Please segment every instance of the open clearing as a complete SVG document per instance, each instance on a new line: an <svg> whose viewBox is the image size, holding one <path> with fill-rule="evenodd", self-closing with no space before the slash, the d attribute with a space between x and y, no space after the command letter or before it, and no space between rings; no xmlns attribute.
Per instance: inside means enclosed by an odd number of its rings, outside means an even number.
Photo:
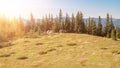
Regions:
<svg viewBox="0 0 120 68"><path fill-rule="evenodd" d="M106 38L94 36L82 34L64 34L60 33L62 34L54 34L39 36L33 38L31 37L25 37L15 40L10 41L8 44L2 43L0 43L0 68L119 68L120 66L120 40L116 41Z"/></svg>

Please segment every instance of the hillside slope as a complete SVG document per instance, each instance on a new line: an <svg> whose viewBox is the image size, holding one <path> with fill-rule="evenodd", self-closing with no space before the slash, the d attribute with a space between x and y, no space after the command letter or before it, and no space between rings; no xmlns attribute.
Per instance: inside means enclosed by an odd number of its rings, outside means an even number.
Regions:
<svg viewBox="0 0 120 68"><path fill-rule="evenodd" d="M46 35L34 37L35 38L29 37L25 37L20 39L14 40L8 44L12 46L2 47L0 49L0 68L119 68L120 66L120 41L114 41L110 39L94 36L87 35L83 34L49 34L51 35ZM0 45L2 45L1 43Z"/></svg>

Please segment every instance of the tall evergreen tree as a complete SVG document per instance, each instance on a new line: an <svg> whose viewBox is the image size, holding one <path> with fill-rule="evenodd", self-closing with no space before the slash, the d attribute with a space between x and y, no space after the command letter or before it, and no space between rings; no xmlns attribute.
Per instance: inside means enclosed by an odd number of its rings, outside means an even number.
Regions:
<svg viewBox="0 0 120 68"><path fill-rule="evenodd" d="M85 23L84 22L83 15L84 14L80 13L80 19L79 23L80 33L86 33Z"/></svg>
<svg viewBox="0 0 120 68"><path fill-rule="evenodd" d="M112 15L110 18L109 30L110 34L113 28L114 29L115 29L112 18Z"/></svg>
<svg viewBox="0 0 120 68"><path fill-rule="evenodd" d="M92 30L90 17L89 16L87 23L87 33L90 34L91 34Z"/></svg>
<svg viewBox="0 0 120 68"><path fill-rule="evenodd" d="M51 25L50 20L48 19L51 19L46 16L45 21L45 31L50 30L52 26Z"/></svg>
<svg viewBox="0 0 120 68"><path fill-rule="evenodd" d="M42 17L41 24L41 31L46 31L45 26L45 19L46 18Z"/></svg>
<svg viewBox="0 0 120 68"><path fill-rule="evenodd" d="M97 35L100 36L102 35L102 26L101 21L101 17L99 16L97 28Z"/></svg>
<svg viewBox="0 0 120 68"><path fill-rule="evenodd" d="M63 29L64 25L63 21L61 20L63 20L62 15L62 10L60 9L59 13L59 17L60 29Z"/></svg>
<svg viewBox="0 0 120 68"><path fill-rule="evenodd" d="M91 20L92 26L92 35L96 35L97 28L96 27L96 21L95 23L94 19Z"/></svg>
<svg viewBox="0 0 120 68"><path fill-rule="evenodd" d="M72 22L70 24L70 32L74 32L75 20L74 14L72 14Z"/></svg>
<svg viewBox="0 0 120 68"><path fill-rule="evenodd" d="M66 29L69 33L70 31L70 18L68 14L66 14L65 23L65 31Z"/></svg>
<svg viewBox="0 0 120 68"><path fill-rule="evenodd" d="M79 12L77 12L75 25L74 29L76 33L85 33L86 31L84 22L83 18L83 14Z"/></svg>
<svg viewBox="0 0 120 68"><path fill-rule="evenodd" d="M105 35L108 37L106 38L110 38L111 33L110 32L110 28L109 30L110 26L110 23L109 14L107 14L106 22L105 27Z"/></svg>
<svg viewBox="0 0 120 68"><path fill-rule="evenodd" d="M52 28L55 32L59 32L60 28L60 26L58 25L60 25L58 17L54 20L53 26L52 24Z"/></svg>
<svg viewBox="0 0 120 68"><path fill-rule="evenodd" d="M60 8L59 15L59 21L61 24L62 20L62 10Z"/></svg>
<svg viewBox="0 0 120 68"><path fill-rule="evenodd" d="M79 25L80 19L80 14L81 13L77 12L75 25L74 28L75 33L79 33L80 31Z"/></svg>
<svg viewBox="0 0 120 68"><path fill-rule="evenodd" d="M29 27L31 27L31 31L34 32L35 32L35 20L33 14L31 12L30 17L30 21L29 21L31 26Z"/></svg>

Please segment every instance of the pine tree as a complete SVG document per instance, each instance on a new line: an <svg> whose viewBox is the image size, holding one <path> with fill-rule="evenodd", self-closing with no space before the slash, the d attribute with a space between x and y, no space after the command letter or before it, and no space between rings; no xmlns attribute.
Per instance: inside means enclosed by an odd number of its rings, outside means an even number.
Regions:
<svg viewBox="0 0 120 68"><path fill-rule="evenodd" d="M50 31L52 29L53 21L54 21L53 16L51 13L50 18L50 22L49 20L50 24L49 22L50 26Z"/></svg>
<svg viewBox="0 0 120 68"><path fill-rule="evenodd" d="M74 32L75 20L74 14L72 14L72 22L70 24L70 32Z"/></svg>
<svg viewBox="0 0 120 68"><path fill-rule="evenodd" d="M54 21L54 22L52 26L52 28L55 32L59 32L60 28L60 26L58 25L60 25L58 17L57 16L55 20Z"/></svg>
<svg viewBox="0 0 120 68"><path fill-rule="evenodd" d="M65 31L66 29L69 33L70 31L70 18L68 14L66 14L65 23Z"/></svg>
<svg viewBox="0 0 120 68"><path fill-rule="evenodd" d="M60 29L63 29L64 25L63 21L62 20L62 10L60 9L59 13L59 17Z"/></svg>
<svg viewBox="0 0 120 68"><path fill-rule="evenodd" d="M96 35L96 30L97 30L96 26L96 22L92 19L91 21L92 25L92 35Z"/></svg>
<svg viewBox="0 0 120 68"><path fill-rule="evenodd" d="M59 15L59 23L63 22L62 21L62 10L60 8Z"/></svg>
<svg viewBox="0 0 120 68"><path fill-rule="evenodd" d="M109 33L111 33L112 29L115 29L112 19L112 17L111 15L109 26Z"/></svg>
<svg viewBox="0 0 120 68"><path fill-rule="evenodd" d="M35 32L35 20L33 14L31 12L30 17L30 22L29 20L30 24L30 30L32 33Z"/></svg>
<svg viewBox="0 0 120 68"><path fill-rule="evenodd" d="M102 35L102 26L101 21L101 17L99 16L97 29L97 35L100 36Z"/></svg>
<svg viewBox="0 0 120 68"><path fill-rule="evenodd" d="M85 23L84 22L83 15L84 14L80 13L80 21L79 21L80 33L86 33Z"/></svg>
<svg viewBox="0 0 120 68"><path fill-rule="evenodd" d="M77 12L75 25L74 28L75 33L79 33L80 31L79 25L80 19L80 14L81 13Z"/></svg>
<svg viewBox="0 0 120 68"><path fill-rule="evenodd" d="M86 31L84 22L83 18L83 14L79 12L77 12L75 25L74 29L76 33L85 33Z"/></svg>
<svg viewBox="0 0 120 68"><path fill-rule="evenodd" d="M45 22L45 31L49 30L53 27L52 26L50 22L50 17L49 19L46 15Z"/></svg>
<svg viewBox="0 0 120 68"><path fill-rule="evenodd" d="M87 23L87 33L90 34L91 34L92 30L90 17L89 16Z"/></svg>
<svg viewBox="0 0 120 68"><path fill-rule="evenodd" d="M110 38L110 33L111 35L109 28L110 28L109 23L110 25L109 14L107 14L106 22L105 29L105 36L106 34L107 38Z"/></svg>
<svg viewBox="0 0 120 68"><path fill-rule="evenodd" d="M41 24L41 31L46 31L45 26L45 19L46 18L42 17Z"/></svg>

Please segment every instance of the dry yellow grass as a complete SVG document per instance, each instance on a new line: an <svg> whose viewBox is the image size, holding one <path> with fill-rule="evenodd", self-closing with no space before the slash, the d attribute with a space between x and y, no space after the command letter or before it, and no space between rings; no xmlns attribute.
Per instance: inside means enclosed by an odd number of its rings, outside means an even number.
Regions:
<svg viewBox="0 0 120 68"><path fill-rule="evenodd" d="M119 68L120 66L120 40L116 41L109 39L101 37L93 36L82 34L69 34L65 33L67 34L52 34L48 35L38 36L34 38L30 37L26 37L11 41L12 46L11 46L0 48L0 68Z"/></svg>

